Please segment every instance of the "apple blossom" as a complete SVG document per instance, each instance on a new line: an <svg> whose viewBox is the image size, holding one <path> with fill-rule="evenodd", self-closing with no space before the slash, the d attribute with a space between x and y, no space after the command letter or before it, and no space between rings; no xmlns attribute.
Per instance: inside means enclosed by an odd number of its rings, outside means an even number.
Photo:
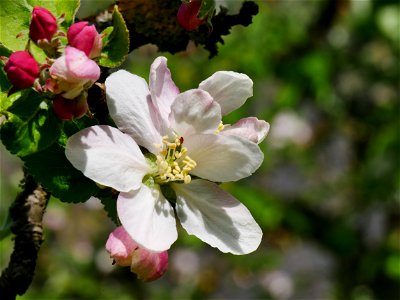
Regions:
<svg viewBox="0 0 400 300"><path fill-rule="evenodd" d="M30 25L29 33L30 37L33 41L37 43L41 40L46 40L50 42L53 36L57 31L58 27L56 19L52 13L46 9L42 7L35 7L32 12L32 15Z"/></svg>
<svg viewBox="0 0 400 300"><path fill-rule="evenodd" d="M214 182L236 181L250 175L258 169L263 159L263 154L254 140L261 141L267 132L268 123L255 119L235 126L251 133L251 138L243 136L243 131L231 130L221 134L225 130L221 120L221 111L225 112L241 105L252 93L252 80L245 75L232 72L215 74L201 84L200 88L180 93L172 80L164 57L158 57L151 66L149 84L142 78L123 70L118 71L109 76L105 82L108 109L118 128L102 125L87 128L69 137L66 147L66 155L70 162L86 176L98 183L120 191L117 201L117 210L120 221L130 236L141 246L147 249L160 252L169 249L177 237L174 209L183 229L223 252L245 254L254 251L261 242L262 231L246 207ZM220 74L231 79L223 83L220 79ZM138 146L146 148L149 152L144 155Z"/></svg>
<svg viewBox="0 0 400 300"><path fill-rule="evenodd" d="M58 58L49 69L50 78L46 81L46 87L55 94L62 94L63 97L67 99L73 99L80 95L84 90L89 88L100 76L100 68L94 61L88 58L84 52L69 46L65 50L65 54Z"/></svg>
<svg viewBox="0 0 400 300"><path fill-rule="evenodd" d="M110 234L106 244L106 248L110 255L119 266L131 266L131 271L137 274L139 279L146 281L151 281L157 279L163 275L167 269L168 265L168 251L158 252L154 252L141 247L131 238L123 227L119 226Z"/></svg>
<svg viewBox="0 0 400 300"><path fill-rule="evenodd" d="M5 71L9 80L16 88L20 89L24 89L33 86L35 79L39 77L40 69L38 64L29 52L25 51L16 51L11 54L4 68Z"/></svg>
<svg viewBox="0 0 400 300"><path fill-rule="evenodd" d="M67 36L69 45L74 47L84 52L90 58L94 58L100 56L102 48L102 40L101 36L97 31L94 25L88 25L88 21L82 21L74 24L68 29Z"/></svg>

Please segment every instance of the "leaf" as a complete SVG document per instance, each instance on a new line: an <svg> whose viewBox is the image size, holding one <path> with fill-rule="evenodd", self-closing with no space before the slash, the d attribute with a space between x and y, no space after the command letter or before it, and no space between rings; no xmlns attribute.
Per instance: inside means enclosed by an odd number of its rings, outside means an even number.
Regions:
<svg viewBox="0 0 400 300"><path fill-rule="evenodd" d="M17 100L13 101L11 106L7 109L10 113L8 119L0 126L0 138L5 146L11 153L21 157L37 152L46 148L56 141L61 132L61 121L55 115L52 109L45 105L39 106L43 102L44 98L30 88L16 95Z"/></svg>
<svg viewBox="0 0 400 300"><path fill-rule="evenodd" d="M111 68L116 67L122 63L127 55L129 51L129 32L127 28L126 24L121 14L118 10L117 6L114 6L114 11L112 17L112 24L113 30L110 35L109 39L107 39L106 44L103 49L102 55L99 60L99 65ZM109 28L106 28L104 33L108 33Z"/></svg>
<svg viewBox="0 0 400 300"><path fill-rule="evenodd" d="M118 226L121 224L118 217L117 213L116 202L117 195L113 193L113 190L109 188L105 189L100 189L98 193L94 196L99 199L100 199L101 203L103 204L104 208L107 213L108 217Z"/></svg>
<svg viewBox="0 0 400 300"><path fill-rule="evenodd" d="M106 28L101 32L102 37L103 35L102 42L103 48L104 48L108 45L110 41L111 33L113 32L114 28L113 26L110 26Z"/></svg>
<svg viewBox="0 0 400 300"><path fill-rule="evenodd" d="M79 7L79 0L54 0L50 1L46 0L1 0L0 11L0 44L12 51L24 50L29 38L29 27L32 9L36 6L41 6L47 9L53 13L55 17L58 17L65 13L65 19L61 26L65 31L72 23L76 12ZM42 58L40 54L34 53L39 51L33 51L35 57L38 55ZM21 37L16 38L17 34Z"/></svg>
<svg viewBox="0 0 400 300"><path fill-rule="evenodd" d="M99 189L95 183L86 177L79 171L73 167L66 157L64 152L64 148L57 144L53 144L53 145L44 150L27 156L23 158L25 165L29 172L40 183L56 197L65 202L71 202L75 203L87 201L91 196L96 194Z"/></svg>

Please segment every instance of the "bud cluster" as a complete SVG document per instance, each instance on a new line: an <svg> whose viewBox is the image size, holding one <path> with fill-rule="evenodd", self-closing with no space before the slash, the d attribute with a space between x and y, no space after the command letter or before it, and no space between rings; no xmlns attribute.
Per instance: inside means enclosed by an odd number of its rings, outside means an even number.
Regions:
<svg viewBox="0 0 400 300"><path fill-rule="evenodd" d="M29 51L29 41L26 50L13 52L10 57L5 59L6 63L4 69L14 90L19 90L34 87L38 92L42 93L53 100L53 108L58 117L64 120L69 120L82 117L88 112L87 91L100 76L100 69L97 63L93 60L101 55L102 47L102 36L97 31L94 25L90 25L86 22L78 22L69 27L67 34L59 30L59 23L63 22L63 17L57 18L48 10L42 7L35 7L32 11L29 29L29 39L43 50L47 57L47 62L40 65ZM62 45L60 37L67 35L68 46Z"/></svg>

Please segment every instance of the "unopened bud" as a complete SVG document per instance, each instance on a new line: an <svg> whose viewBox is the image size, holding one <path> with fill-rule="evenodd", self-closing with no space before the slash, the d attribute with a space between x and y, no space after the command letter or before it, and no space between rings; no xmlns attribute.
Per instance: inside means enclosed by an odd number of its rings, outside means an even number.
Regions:
<svg viewBox="0 0 400 300"><path fill-rule="evenodd" d="M158 252L150 251L140 246L133 240L122 226L115 229L110 235L106 244L106 248L110 255L119 266L131 266L131 271L137 274L139 279L146 281L156 280L164 274L168 266L168 251Z"/></svg>
<svg viewBox="0 0 400 300"><path fill-rule="evenodd" d="M86 96L82 95L74 99L67 99L57 94L53 101L53 107L54 111L59 118L63 120L69 120L78 119L82 117L87 113L88 107Z"/></svg>
<svg viewBox="0 0 400 300"><path fill-rule="evenodd" d="M7 62L4 68L7 74L9 81L18 89L23 89L33 86L35 79L39 77L40 69L38 64L28 51L17 51L12 53Z"/></svg>
<svg viewBox="0 0 400 300"><path fill-rule="evenodd" d="M40 40L46 40L50 42L52 38L57 31L58 27L56 19L52 13L46 9L42 7L35 7L32 12L32 18L31 18L29 34L31 39L36 43Z"/></svg>
<svg viewBox="0 0 400 300"><path fill-rule="evenodd" d="M88 22L84 21L73 24L68 30L67 36L69 45L74 47L84 52L90 58L94 58L100 56L102 47L102 40L101 36L97 31L94 25L88 25Z"/></svg>
<svg viewBox="0 0 400 300"><path fill-rule="evenodd" d="M202 2L202 0L191 0L190 2L186 3L182 3L178 11L177 18L178 23L185 29L189 31L191 31L197 29L200 25L204 23L206 21L203 19L199 19L198 16Z"/></svg>

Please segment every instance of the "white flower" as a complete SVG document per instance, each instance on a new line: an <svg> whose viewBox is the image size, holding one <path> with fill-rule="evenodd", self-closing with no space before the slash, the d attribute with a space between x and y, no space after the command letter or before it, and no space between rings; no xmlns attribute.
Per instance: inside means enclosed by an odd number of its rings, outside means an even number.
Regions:
<svg viewBox="0 0 400 300"><path fill-rule="evenodd" d="M151 66L149 87L144 79L123 70L118 71L109 76L105 82L109 112L119 129L108 126L95 126L87 128L70 137L66 147L66 155L70 162L86 176L99 183L120 191L117 201L117 210L120 221L128 233L138 244L152 251L168 250L177 237L174 209L183 229L223 252L242 254L254 251L261 242L262 232L246 207L228 193L222 190L215 182L235 181L251 175L260 165L264 157L257 144L268 133L269 123L252 118L247 118L224 130L221 120L221 112L228 113L243 104L246 99L252 95L252 81L245 75L232 72L218 72L200 84L199 88L180 93L173 82L164 57L158 57ZM176 194L174 208L166 198L169 191ZM146 148L150 152L143 155L139 146Z"/></svg>

